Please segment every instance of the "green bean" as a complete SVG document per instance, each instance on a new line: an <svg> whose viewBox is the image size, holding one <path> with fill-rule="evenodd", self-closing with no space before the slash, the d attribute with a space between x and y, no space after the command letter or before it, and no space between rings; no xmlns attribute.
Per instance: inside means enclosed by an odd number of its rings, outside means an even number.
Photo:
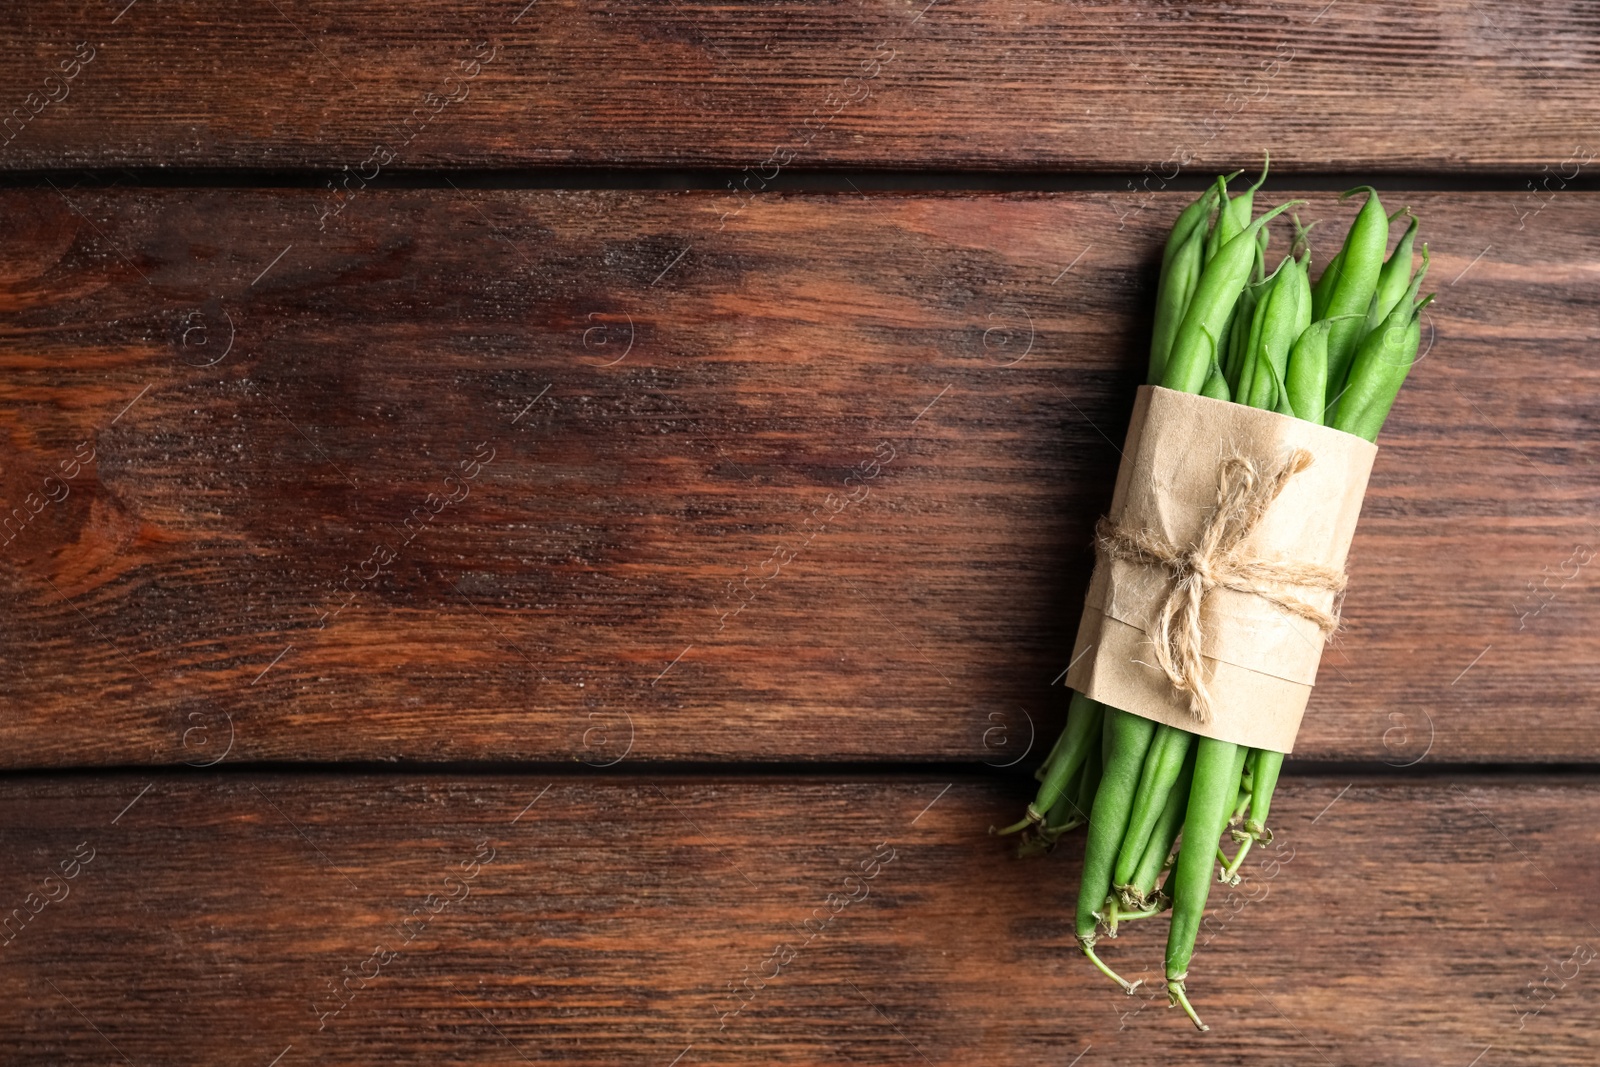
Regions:
<svg viewBox="0 0 1600 1067"><path fill-rule="evenodd" d="M1222 346L1225 352L1224 375L1232 392L1238 396L1241 375L1253 337L1259 303L1272 279L1264 274L1264 260L1266 241L1258 241L1253 280L1243 287L1235 311L1230 317L1230 330L1228 339ZM1270 231L1264 228L1257 232L1266 236Z"/></svg>
<svg viewBox="0 0 1600 1067"><path fill-rule="evenodd" d="M1235 886L1239 884L1240 878L1237 872L1248 854L1255 838L1249 833L1247 827L1247 814L1256 802L1256 792L1258 785L1254 774L1259 762L1261 750L1251 748L1246 755L1238 798L1226 828L1230 828L1227 833L1239 846L1233 858L1229 859L1219 843L1218 857L1222 867L1218 875L1219 882Z"/></svg>
<svg viewBox="0 0 1600 1067"><path fill-rule="evenodd" d="M1204 259L1204 246L1219 196L1225 196L1226 178L1220 178L1221 186L1213 185L1183 211L1175 223L1166 243L1158 286L1152 340L1149 380L1154 384L1160 381L1172 340L1200 274Z"/></svg>
<svg viewBox="0 0 1600 1067"><path fill-rule="evenodd" d="M1042 763L1035 770L1033 776L1036 781L1043 782L1053 767L1059 759L1064 758L1067 750L1070 746L1069 734L1072 720L1070 701L1066 724L1057 736L1056 741ZM1075 698L1075 692L1069 690L1069 694Z"/></svg>
<svg viewBox="0 0 1600 1067"><path fill-rule="evenodd" d="M1248 808L1253 789L1254 748L1245 748L1240 763L1240 770L1234 804L1230 810L1231 814L1224 827L1241 822Z"/></svg>
<svg viewBox="0 0 1600 1067"><path fill-rule="evenodd" d="M1216 340L1222 326L1234 309L1258 251L1255 234L1274 217L1301 202L1289 202L1275 208L1258 218L1220 249L1212 261L1206 265L1175 338L1162 383L1168 389L1195 394L1205 385L1213 363L1217 361Z"/></svg>
<svg viewBox="0 0 1600 1067"><path fill-rule="evenodd" d="M1296 213L1291 213L1291 221L1294 228L1294 235L1291 245L1291 256L1299 249L1304 258L1303 263L1309 275L1310 257L1310 233L1316 224L1315 219L1311 225L1302 225Z"/></svg>
<svg viewBox="0 0 1600 1067"><path fill-rule="evenodd" d="M1156 724L1151 720L1107 706L1105 713L1106 731L1111 740L1110 752L1104 766L1089 821L1088 838L1076 912L1076 934L1083 952L1103 972L1130 994L1135 987L1106 966L1093 951L1101 912L1110 890L1114 863L1129 820L1133 797Z"/></svg>
<svg viewBox="0 0 1600 1067"><path fill-rule="evenodd" d="M1271 409L1276 406L1272 390L1274 377L1281 378L1286 370L1290 350L1299 333L1298 325L1301 317L1301 287L1298 262L1287 256L1274 272L1274 282L1268 289L1258 312L1258 323L1253 327L1251 345L1241 372L1240 402L1254 407ZM1254 374L1252 369L1263 361L1270 363L1275 374Z"/></svg>
<svg viewBox="0 0 1600 1067"><path fill-rule="evenodd" d="M1367 185L1346 192L1341 199L1363 191L1368 193L1367 199L1350 228L1343 246L1340 272L1322 317L1331 318L1352 314L1364 316L1375 292L1387 248L1388 220L1375 189ZM1361 322L1343 319L1331 329L1328 340L1329 400L1343 390L1347 373L1362 335Z"/></svg>
<svg viewBox="0 0 1600 1067"><path fill-rule="evenodd" d="M1112 728L1114 721L1110 715L1104 715L1102 720L1101 743L1100 750L1102 771L1109 764L1114 742L1114 733Z"/></svg>
<svg viewBox="0 0 1600 1067"><path fill-rule="evenodd" d="M1296 284L1297 294L1296 306L1297 310L1294 337L1296 338L1313 322L1312 309L1312 291L1309 279L1309 266L1310 262L1309 251L1296 259Z"/></svg>
<svg viewBox="0 0 1600 1067"><path fill-rule="evenodd" d="M1263 351L1257 361L1256 382L1264 383L1262 396L1253 406L1290 417L1295 417L1294 411L1288 400L1287 390L1277 368Z"/></svg>
<svg viewBox="0 0 1600 1067"><path fill-rule="evenodd" d="M1181 214L1164 250L1149 381L1175 390L1237 402L1375 439L1420 346L1420 314L1432 297L1415 301L1429 261L1426 245L1416 275L1408 273L1418 225L1414 217L1387 260L1389 225L1410 209L1385 217L1376 191L1366 186L1344 194L1368 193L1342 245L1313 287L1308 230L1298 224L1289 254L1269 276L1264 268L1270 220L1299 202L1281 205L1252 221L1253 198L1262 180L1231 201L1222 177ZM1081 948L1094 965L1130 993L1137 984L1123 980L1095 954L1098 936L1116 937L1118 924L1172 909L1163 971L1169 996L1201 1030L1207 1029L1187 997L1186 983L1211 887L1212 863L1221 861L1220 878L1233 884L1254 843L1271 839L1267 821L1284 754L1200 737L1107 707L1101 713L1100 744L1075 742L1082 754L1043 820L1040 838L1051 839L1074 821L1065 795L1087 800L1089 832L1073 927ZM1071 746L1058 741L1042 780L1061 773ZM1231 860L1221 845L1225 835L1239 843Z"/></svg>
<svg viewBox="0 0 1600 1067"><path fill-rule="evenodd" d="M1218 344L1218 360L1232 396L1238 392L1235 379L1229 372L1229 366L1235 359L1235 354L1247 346L1249 338L1249 329L1254 317L1259 293L1267 280L1264 269L1264 258L1270 235L1270 230L1264 227L1259 230L1254 266L1249 280L1242 289L1235 310L1229 317L1228 324Z"/></svg>
<svg viewBox="0 0 1600 1067"><path fill-rule="evenodd" d="M1087 817L1078 807L1075 801L1087 764L1087 760L1068 781L1065 790L1047 815L1045 820L1038 830L1038 838L1047 849L1052 848L1064 834L1087 822Z"/></svg>
<svg viewBox="0 0 1600 1067"><path fill-rule="evenodd" d="M1343 249L1341 249L1324 269L1312 291L1312 316L1314 321L1323 319L1326 315L1328 302L1341 272L1343 257Z"/></svg>
<svg viewBox="0 0 1600 1067"><path fill-rule="evenodd" d="M1210 371L1205 382L1200 391L1201 395L1213 399L1224 401L1232 400L1231 391L1220 368L1213 359Z"/></svg>
<svg viewBox="0 0 1600 1067"><path fill-rule="evenodd" d="M1252 387L1259 388L1260 394L1250 403L1246 405L1276 412L1293 417L1293 410L1288 403L1286 390L1279 372L1266 352L1265 348L1261 348L1253 362L1255 369Z"/></svg>
<svg viewBox="0 0 1600 1067"><path fill-rule="evenodd" d="M1102 775L1103 765L1100 744L1091 746L1083 764L1083 769L1073 803L1077 814L1087 823Z"/></svg>
<svg viewBox="0 0 1600 1067"><path fill-rule="evenodd" d="M1072 800L1081 776L1081 772L1068 781L1067 789L1047 813L1034 836L1022 838L1018 846L1018 855L1025 858L1045 853L1053 849L1061 837L1071 830L1084 823L1085 819L1079 814Z"/></svg>
<svg viewBox="0 0 1600 1067"><path fill-rule="evenodd" d="M1250 762L1253 767L1254 781L1248 804L1249 813L1242 830L1235 829L1232 834L1240 846L1233 859L1224 869L1221 880L1237 886L1239 880L1238 871L1254 843L1259 840L1270 841L1272 835L1266 827L1265 822L1283 761L1283 753L1262 749L1251 751Z"/></svg>
<svg viewBox="0 0 1600 1067"><path fill-rule="evenodd" d="M1414 317L1407 323L1375 332L1372 336L1375 343L1364 347L1364 353L1376 363L1382 364L1384 373L1381 384L1364 389L1366 406L1360 406L1347 395L1340 403L1332 423L1335 427L1375 443L1397 395L1400 386L1415 361L1420 342L1420 327L1418 319Z"/></svg>
<svg viewBox="0 0 1600 1067"><path fill-rule="evenodd" d="M1183 823L1188 804L1195 766L1195 746L1191 743L1177 779L1172 787L1136 869L1123 896L1130 907L1147 906L1151 903L1157 881L1170 858Z"/></svg>
<svg viewBox="0 0 1600 1067"><path fill-rule="evenodd" d="M1227 353L1223 363L1223 373L1231 392L1238 393L1240 374L1248 347L1250 329L1233 329L1234 322L1252 322L1259 303L1259 294L1263 283L1251 283L1243 288L1230 323L1228 338L1225 345Z"/></svg>
<svg viewBox="0 0 1600 1067"><path fill-rule="evenodd" d="M1067 725L1045 765L1045 771L1034 801L1029 804L1024 820L995 832L1004 835L1024 830L1031 825L1045 823L1047 814L1064 794L1069 781L1081 766L1088 749L1099 738L1103 706L1080 693L1074 692L1069 708Z"/></svg>
<svg viewBox="0 0 1600 1067"><path fill-rule="evenodd" d="M1415 360L1420 341L1419 313L1432 300L1431 296L1416 304L1412 302L1428 267L1428 249L1424 244L1421 264L1406 292L1379 329L1374 331L1363 340L1351 369L1348 386L1338 399L1330 426L1375 441L1403 382Z"/></svg>
<svg viewBox="0 0 1600 1067"><path fill-rule="evenodd" d="M1326 400L1327 357L1326 350L1327 335L1333 323L1324 319L1314 322L1300 335L1291 351L1286 378L1286 383L1290 404L1298 417L1317 425L1323 425Z"/></svg>
<svg viewBox="0 0 1600 1067"><path fill-rule="evenodd" d="M1412 270L1413 246L1420 220L1416 216L1412 216L1408 227L1380 272L1377 286L1367 309L1361 333L1363 338L1382 324L1407 289ZM1409 208L1402 208L1390 221L1401 214L1409 213Z"/></svg>
<svg viewBox="0 0 1600 1067"><path fill-rule="evenodd" d="M1196 229L1177 251L1170 264L1164 266L1157 292L1155 317L1153 326L1149 368L1149 381L1158 384L1164 371L1173 340L1201 274L1203 253L1204 233Z"/></svg>
<svg viewBox="0 0 1600 1067"><path fill-rule="evenodd" d="M1173 872L1173 908L1165 961L1166 984L1172 1003L1181 1005L1198 1029L1207 1030L1188 1001L1184 984L1210 889L1212 864L1230 806L1236 796L1244 752L1240 746L1208 737L1198 738L1196 762L1177 863Z"/></svg>
<svg viewBox="0 0 1600 1067"><path fill-rule="evenodd" d="M1327 372L1326 341L1334 320L1320 319L1311 323L1299 336L1291 352L1285 382L1290 404L1297 417L1317 425L1324 425L1327 414L1332 409L1327 400L1326 380Z"/></svg>
<svg viewBox="0 0 1600 1067"><path fill-rule="evenodd" d="M1204 258L1208 264L1222 246L1243 231L1248 226L1253 210L1253 196L1266 180L1270 157L1264 154L1263 171L1255 183L1237 197L1223 202L1216 225L1208 239ZM1229 179L1219 179L1218 186L1225 197L1227 180L1231 180L1231 175Z"/></svg>
<svg viewBox="0 0 1600 1067"><path fill-rule="evenodd" d="M1287 389L1276 368L1269 361L1263 361L1263 366L1266 373L1270 374L1272 383L1272 409L1277 413L1291 418L1296 417L1293 407L1289 402Z"/></svg>
<svg viewBox="0 0 1600 1067"><path fill-rule="evenodd" d="M1174 785L1184 765L1193 735L1181 728L1162 724L1157 729L1146 756L1135 795L1129 824L1120 845L1112 880L1113 888L1124 888L1131 880Z"/></svg>
<svg viewBox="0 0 1600 1067"><path fill-rule="evenodd" d="M1268 834L1266 823L1271 801L1284 759L1284 753L1266 749L1257 750L1256 759L1255 780L1249 818L1245 827L1252 837L1260 838Z"/></svg>
<svg viewBox="0 0 1600 1067"><path fill-rule="evenodd" d="M1219 178L1217 183L1211 185L1182 211L1175 222L1163 250L1163 268L1168 268L1178 252L1197 233L1204 239L1212 223L1219 196L1224 195L1227 178ZM1229 177L1236 177L1239 172Z"/></svg>

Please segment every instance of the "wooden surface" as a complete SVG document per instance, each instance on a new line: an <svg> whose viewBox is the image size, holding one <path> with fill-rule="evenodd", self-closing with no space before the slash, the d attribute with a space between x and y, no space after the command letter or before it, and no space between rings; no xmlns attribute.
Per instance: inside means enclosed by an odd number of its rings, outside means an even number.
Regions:
<svg viewBox="0 0 1600 1067"><path fill-rule="evenodd" d="M1600 317L1599 34L1594 4L1435 0L1417 5L915 0L905 4L42 0L0 16L0 503L0 1061L9 1064L931 1064L1594 1065L1600 898L1600 670L1595 657ZM1327 192L1370 179L1421 214L1433 257L1424 356L1386 430L1353 554L1351 594L1273 812L1278 836L1235 893L1214 892L1189 988L1214 1031L1198 1036L1154 988L1126 998L1081 960L1069 931L1083 838L1027 863L984 831L1018 816L1063 713L1063 673L1144 350L1159 246L1188 189L1267 150L1276 176L1263 200L1311 187L1320 266L1350 211ZM1107 954L1131 976L1158 979L1165 925L1129 926Z"/></svg>
<svg viewBox="0 0 1600 1067"><path fill-rule="evenodd" d="M44 190L8 192L0 257L0 426L6 446L0 625L0 760L13 767L296 759L867 759L1015 760L1058 728L1094 518L1106 507L1143 351L1155 251L1180 199L1076 195L771 196L742 208L717 194L374 192L319 229L310 191ZM1354 549L1345 629L1327 654L1297 754L1387 761L1588 759L1600 749L1594 528L1600 197L1579 194L1533 215L1517 195L1395 193L1386 202L1416 207L1433 252L1429 344L1387 428ZM1342 218L1332 196L1318 195L1303 217Z"/></svg>
<svg viewBox="0 0 1600 1067"><path fill-rule="evenodd" d="M1089 1064L1447 1064L1594 1063L1600 1052L1593 1016L1600 895L1600 782L1591 775L1553 779L1463 777L1418 782L1341 776L1285 779L1276 807L1279 840L1231 898L1217 890L1189 986L1213 1031L1200 1036L1159 998L1122 995L1076 953L1069 926L1081 835L1041 861L1014 861L985 828L1016 813L1025 798L1017 784L919 774L896 779L285 775L159 773L12 779L0 785L0 837L6 910L53 895L0 949L0 1036L11 1064L270 1064L442 1063L703 1064L708 1063ZM1130 974L1156 978L1166 931L1129 925L1106 954ZM349 976L343 1007L329 988Z"/></svg>
<svg viewBox="0 0 1600 1067"><path fill-rule="evenodd" d="M1486 171L1542 183L1575 154L1593 161L1600 105L1592 88L1600 74L1600 17L1590 4L1433 0L1400 10L1379 3L1179 5L1124 0L1091 6L994 0L850 4L533 2L370 3L353 0L269 0L265 3L52 0L9 7L0 20L0 78L12 124L0 134L0 168L231 166L324 169L359 186L384 171L434 167L639 163L744 167L731 181L757 190L786 166L1066 168L1130 171L1143 189L1171 180L1176 168L1215 169L1256 160L1269 147L1280 169Z"/></svg>

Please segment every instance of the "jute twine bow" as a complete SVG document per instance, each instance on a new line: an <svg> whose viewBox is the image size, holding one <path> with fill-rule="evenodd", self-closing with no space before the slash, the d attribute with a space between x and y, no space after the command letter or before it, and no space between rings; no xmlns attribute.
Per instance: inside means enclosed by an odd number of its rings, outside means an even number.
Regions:
<svg viewBox="0 0 1600 1067"><path fill-rule="evenodd" d="M1314 564L1241 556L1236 547L1253 530L1290 478L1312 464L1311 453L1298 448L1278 468L1266 470L1250 458L1234 453L1221 464L1216 506L1193 544L1183 549L1150 530L1134 530L1118 526L1103 516L1096 527L1098 549L1107 558L1166 568L1172 587L1150 633L1158 665L1176 691L1190 693L1190 710L1200 724L1212 721L1212 702L1205 683L1202 650L1201 608L1208 593L1218 587L1258 596L1287 613L1311 621L1328 637L1338 628L1338 617L1281 590L1286 587L1342 593L1347 581L1344 572Z"/></svg>

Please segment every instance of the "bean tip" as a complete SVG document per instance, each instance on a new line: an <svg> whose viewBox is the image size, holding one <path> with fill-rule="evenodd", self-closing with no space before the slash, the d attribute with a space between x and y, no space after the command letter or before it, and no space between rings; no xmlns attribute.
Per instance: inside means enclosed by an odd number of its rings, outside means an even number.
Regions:
<svg viewBox="0 0 1600 1067"><path fill-rule="evenodd" d="M1368 185L1361 185L1346 191L1339 196L1339 200L1342 201L1350 197L1358 194L1364 191L1368 193L1371 199L1376 200L1378 196L1378 192L1375 187Z"/></svg>

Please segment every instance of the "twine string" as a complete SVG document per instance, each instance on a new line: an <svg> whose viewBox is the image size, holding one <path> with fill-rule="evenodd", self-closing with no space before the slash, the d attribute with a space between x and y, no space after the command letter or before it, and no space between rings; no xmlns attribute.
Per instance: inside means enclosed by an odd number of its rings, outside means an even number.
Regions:
<svg viewBox="0 0 1600 1067"><path fill-rule="evenodd" d="M1287 591L1283 587L1342 593L1346 584L1345 572L1315 564L1247 556L1238 547L1260 521L1289 480L1312 464L1311 453L1298 448L1273 469L1240 454L1229 455L1220 466L1216 505L1192 544L1182 548L1154 531L1122 528L1103 516L1096 527L1098 549L1106 559L1132 562L1165 570L1172 586L1155 618L1151 636L1157 664L1177 692L1189 694L1190 710L1199 724L1211 722L1214 708L1203 674L1201 610L1208 594L1217 587L1260 597L1286 613L1314 623L1327 638L1339 625L1337 610L1326 612Z"/></svg>

